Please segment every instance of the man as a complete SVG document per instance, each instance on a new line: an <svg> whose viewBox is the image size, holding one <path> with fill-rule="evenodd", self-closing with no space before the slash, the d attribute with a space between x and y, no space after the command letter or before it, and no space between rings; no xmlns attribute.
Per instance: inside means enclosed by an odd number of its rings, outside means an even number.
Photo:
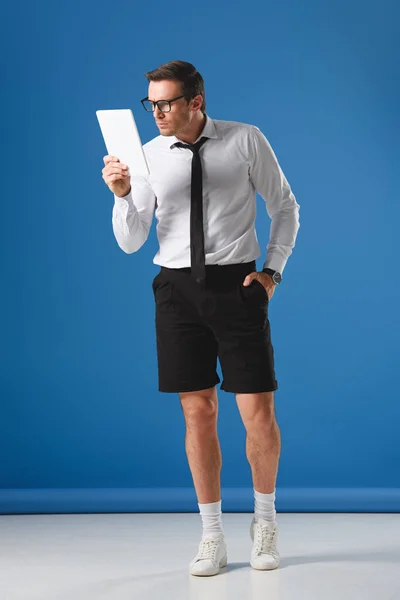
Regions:
<svg viewBox="0 0 400 600"><path fill-rule="evenodd" d="M198 552L189 565L192 575L215 575L228 562L221 517L220 471L222 462L217 430L218 404L216 385L220 380L216 371L218 356L223 374L222 390L233 392L246 430L246 455L250 465L254 488L255 512L250 527L253 544L250 561L253 568L262 570L275 569L279 564L275 502L275 488L280 450L280 432L274 414L274 392L277 388L268 314L268 306L293 248L299 227L299 206L267 140L257 127L241 123L211 119L207 114L203 79L192 64L181 61L173 61L145 74L149 82L148 97L141 102L154 116L160 135L143 145L150 171L150 176L130 178L127 168L117 157L104 156L103 179L114 194L112 224L117 243L125 253L137 252L147 239L155 210L159 248L153 262L162 268L152 282L155 299L159 391L179 394L186 425L186 451L202 519L203 533ZM261 255L254 225L256 213L256 190L263 198L272 223L263 272L257 272L255 259Z"/></svg>

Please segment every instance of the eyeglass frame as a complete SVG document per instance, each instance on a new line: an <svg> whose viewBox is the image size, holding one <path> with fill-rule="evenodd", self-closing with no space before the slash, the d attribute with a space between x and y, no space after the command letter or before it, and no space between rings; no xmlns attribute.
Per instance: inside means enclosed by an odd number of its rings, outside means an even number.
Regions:
<svg viewBox="0 0 400 600"><path fill-rule="evenodd" d="M146 112L155 112L155 105L157 105L157 108L162 112L170 112L171 110L171 103L181 98L185 97L185 95L182 95L177 97L170 100L164 100L164 99L156 101L157 102L152 101L147 97L141 100L142 105ZM158 105L159 102L168 102L169 104L169 110L165 111L161 110ZM151 111L147 110L147 109L144 104L145 100L146 101L152 102L153 106L153 110Z"/></svg>

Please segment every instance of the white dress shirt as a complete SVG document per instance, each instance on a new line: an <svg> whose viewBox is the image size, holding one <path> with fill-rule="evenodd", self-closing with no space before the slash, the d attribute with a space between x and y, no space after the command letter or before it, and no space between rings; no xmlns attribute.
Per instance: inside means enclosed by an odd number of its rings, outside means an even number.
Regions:
<svg viewBox="0 0 400 600"><path fill-rule="evenodd" d="M238 122L215 120L206 115L206 123L198 139L204 136L209 138L200 150L203 178L203 208L205 259L206 265L217 264L222 265L253 261L261 255L255 227L256 209L256 190L266 202L266 211L271 219L270 234L264 266L282 272L294 246L299 226L299 206L269 143L258 127ZM160 135L142 146L149 165L150 176L131 176L131 192L122 199L114 195L112 226L119 247L126 253L137 252L148 238L154 212L157 220L157 233L159 249L153 260L154 264L172 268L190 267L190 216L191 194L191 165L193 154L189 149L173 146L180 140L176 137Z"/></svg>

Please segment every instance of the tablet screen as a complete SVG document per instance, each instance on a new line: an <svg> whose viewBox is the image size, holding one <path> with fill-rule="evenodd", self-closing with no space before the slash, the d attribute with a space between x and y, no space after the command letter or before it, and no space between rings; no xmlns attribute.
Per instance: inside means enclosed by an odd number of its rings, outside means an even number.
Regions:
<svg viewBox="0 0 400 600"><path fill-rule="evenodd" d="M131 177L137 175L146 176L150 173L147 161L144 153L139 134L131 109L112 109L110 110L97 110L96 113L107 150L107 154L115 156L124 164L128 166Z"/></svg>

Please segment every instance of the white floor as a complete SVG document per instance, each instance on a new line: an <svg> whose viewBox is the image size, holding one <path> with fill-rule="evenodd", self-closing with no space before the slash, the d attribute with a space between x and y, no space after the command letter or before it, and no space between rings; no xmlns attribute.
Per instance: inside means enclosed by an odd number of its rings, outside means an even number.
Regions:
<svg viewBox="0 0 400 600"><path fill-rule="evenodd" d="M188 564L196 553L201 534L200 516L196 514L134 514L20 515L0 516L0 600L149 600L357 600L400 600L400 514L278 514L280 533L278 546L281 556L280 570L268 572L254 571L249 564L251 544L249 527L252 515L224 513L223 520L228 550L228 565L219 575L207 578L192 577L188 572Z"/></svg>

